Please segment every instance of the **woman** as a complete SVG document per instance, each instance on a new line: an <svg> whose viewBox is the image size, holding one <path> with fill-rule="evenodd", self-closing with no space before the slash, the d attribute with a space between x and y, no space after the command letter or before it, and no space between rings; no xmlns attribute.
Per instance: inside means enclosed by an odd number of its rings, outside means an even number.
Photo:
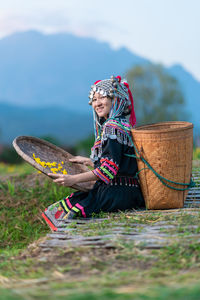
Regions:
<svg viewBox="0 0 200 300"><path fill-rule="evenodd" d="M137 163L135 158L130 155L134 154L134 149L131 142L131 128L135 125L136 121L132 95L128 85L125 81L121 81L120 75L116 77L112 76L111 79L107 79L95 82L91 88L89 105L90 103L93 109L95 132L95 143L91 150L91 159L78 156L70 160L75 163L81 163L92 166L94 170L75 175L48 174L54 178L54 182L64 186L71 186L81 182L96 181L92 189L88 192L76 192L49 207L42 215L52 230L56 230L60 223L64 219L72 219L78 217L91 217L93 213L122 211L145 206L143 198L138 181L135 176L137 171ZM126 120L129 114L129 122Z"/></svg>

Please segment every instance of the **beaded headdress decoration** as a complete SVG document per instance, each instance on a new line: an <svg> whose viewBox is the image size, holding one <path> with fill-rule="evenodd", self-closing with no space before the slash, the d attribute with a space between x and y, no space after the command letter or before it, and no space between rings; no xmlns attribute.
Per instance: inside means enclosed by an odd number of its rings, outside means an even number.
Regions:
<svg viewBox="0 0 200 300"><path fill-rule="evenodd" d="M106 96L112 99L112 106L108 117L113 119L122 115L126 116L130 114L129 122L132 127L136 124L136 119L134 109L133 97L128 84L125 80L121 80L120 76L115 77L111 75L111 79L99 80L94 83L91 87L90 93L89 96L89 104L92 105L92 101L95 93L98 93L102 95L102 96ZM99 122L99 118L95 111L94 110L95 132L95 138L97 139L99 135L99 127L101 127L101 124Z"/></svg>

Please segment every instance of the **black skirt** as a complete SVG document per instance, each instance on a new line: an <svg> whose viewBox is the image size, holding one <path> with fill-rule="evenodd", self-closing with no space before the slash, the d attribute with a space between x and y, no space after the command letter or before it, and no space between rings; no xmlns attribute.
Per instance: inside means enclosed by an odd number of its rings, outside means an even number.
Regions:
<svg viewBox="0 0 200 300"><path fill-rule="evenodd" d="M61 200L48 207L43 214L44 219L53 230L57 230L59 223L62 223L64 219L66 219L70 212L74 212L75 217L81 218L79 217L87 218L91 217L95 214L102 212L114 212L140 208L144 208L145 204L138 181L136 179L128 177L120 177L107 184L100 180L97 181L89 192L75 192Z"/></svg>

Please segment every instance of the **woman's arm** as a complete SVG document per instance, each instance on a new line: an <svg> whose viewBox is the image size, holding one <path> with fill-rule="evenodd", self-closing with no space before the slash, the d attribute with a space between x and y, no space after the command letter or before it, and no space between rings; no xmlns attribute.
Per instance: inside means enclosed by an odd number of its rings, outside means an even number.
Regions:
<svg viewBox="0 0 200 300"><path fill-rule="evenodd" d="M95 181L98 179L99 179L92 171L88 171L88 172L72 175L68 175L58 174L48 173L48 175L54 179L54 182L64 186L72 186L78 183L91 181Z"/></svg>
<svg viewBox="0 0 200 300"><path fill-rule="evenodd" d="M68 160L71 162L75 163L84 164L84 165L94 167L94 165L92 161L91 162L90 158L85 157L81 156L76 156Z"/></svg>

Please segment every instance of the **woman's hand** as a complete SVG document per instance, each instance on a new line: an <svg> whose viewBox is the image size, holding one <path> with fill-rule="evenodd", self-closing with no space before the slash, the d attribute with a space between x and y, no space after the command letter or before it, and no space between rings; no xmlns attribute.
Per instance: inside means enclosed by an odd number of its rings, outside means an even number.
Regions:
<svg viewBox="0 0 200 300"><path fill-rule="evenodd" d="M68 187L72 186L77 183L77 179L76 175L66 175L60 174L48 173L49 176L55 179L53 181L58 184L64 186L68 186Z"/></svg>
<svg viewBox="0 0 200 300"><path fill-rule="evenodd" d="M90 166L93 167L93 163L92 162L89 158L80 156L76 156L70 159L68 160L73 163L77 163L82 164L86 166Z"/></svg>
<svg viewBox="0 0 200 300"><path fill-rule="evenodd" d="M98 178L92 171L91 171L90 171L82 173L73 175L66 175L60 174L48 173L48 177L49 176L54 179L53 181L58 184L64 186L72 186L78 183L83 182L93 182L99 179Z"/></svg>

